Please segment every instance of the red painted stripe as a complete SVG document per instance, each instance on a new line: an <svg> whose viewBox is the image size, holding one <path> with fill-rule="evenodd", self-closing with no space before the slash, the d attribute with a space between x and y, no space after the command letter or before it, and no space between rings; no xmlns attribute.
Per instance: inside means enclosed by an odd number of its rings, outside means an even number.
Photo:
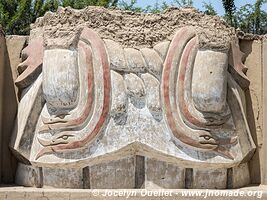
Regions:
<svg viewBox="0 0 267 200"><path fill-rule="evenodd" d="M179 63L180 59L179 59L177 54L178 48L189 49L196 43L195 33L190 29L186 27L180 30L175 36L171 43L164 65L163 71L162 86L162 90L164 103L164 107L166 114L167 122L171 130L175 137L185 144L191 147L197 148L200 150L212 150L215 148L214 146L201 144L199 141L199 137L202 135L210 135L210 133L206 131L202 130L193 130L186 126L180 117L180 109L178 112L179 104L177 107L176 100L177 96L176 91L170 91L170 84L175 85L177 80L171 80L177 76L173 76L172 77L173 73L177 73L177 67L179 67ZM171 97L174 98L171 103ZM181 47L181 45L182 44L185 46ZM178 97L180 94L178 92ZM172 88L175 90L175 87Z"/></svg>
<svg viewBox="0 0 267 200"><path fill-rule="evenodd" d="M199 142L199 137L204 136L211 136L210 131L200 130L195 130L188 127L183 121L180 116L180 107L183 107L183 114L188 118L190 118L188 109L186 103L184 99L184 81L186 70L191 53L193 53L194 47L196 44L197 40L196 36L190 37L190 32L192 35L192 30L188 30L188 28L183 28L177 33L172 41L165 61L163 70L162 87L162 91L163 103L166 116L167 122L174 136L183 143L191 147L197 148L200 151L209 151L216 152L228 158L233 159L233 157L229 154L229 150L225 148L221 147L221 145L230 144L234 144L236 141L235 137L222 139L222 138L215 139L219 146L213 145L203 144ZM171 84L176 84L177 81L181 81L182 89L178 90L178 94L176 94L177 91L171 91L171 89L176 90L176 87L171 88ZM176 76L174 73L178 73L177 66L178 67L181 59L183 69L180 69L180 73L178 80L174 80ZM178 50L177 51L178 46L180 48L185 48L182 56L180 60L177 54ZM178 98L178 104L182 104L177 106L176 98ZM180 46L184 43L185 47Z"/></svg>
<svg viewBox="0 0 267 200"><path fill-rule="evenodd" d="M190 66L189 61L190 63L190 57L194 52L194 47L198 44L195 42L197 42L196 38L189 42L184 51L180 62L180 71L178 80L178 84L179 98L178 96L179 107L182 114L185 118L187 120L192 124L198 127L207 127L207 124L202 122L193 116L190 112L188 108L188 102L185 101L185 79L186 73L189 67L193 67L194 66Z"/></svg>
<svg viewBox="0 0 267 200"><path fill-rule="evenodd" d="M187 135L187 131L185 129L185 125L180 122L180 120L176 120L174 116L179 117L179 114L176 106L172 106L171 104L170 95L171 95L170 88L170 84L175 84L174 80L170 80L171 72L172 71L174 71L174 68L178 67L175 63L177 47L178 49L180 43L190 39L187 35L189 35L189 31L185 28L183 28L176 34L170 45L170 47L165 61L163 70L162 87L163 96L164 102L164 106L166 114L168 124L174 135L176 137L181 141L186 144L193 147L200 148L203 146L199 144L199 142L193 139Z"/></svg>
<svg viewBox="0 0 267 200"><path fill-rule="evenodd" d="M87 28L85 28L82 33L81 35L81 39L88 42L91 46L93 51L100 60L103 72L104 94L103 106L100 117L99 118L96 123L91 132L87 133L85 137L78 141L76 141L66 144L62 144L43 148L37 155L36 159L47 153L54 152L61 152L67 150L72 150L80 148L87 144L89 142L93 140L101 129L103 125L108 117L109 110L110 104L110 86L111 88L110 79L110 68L107 54L103 40L91 29Z"/></svg>

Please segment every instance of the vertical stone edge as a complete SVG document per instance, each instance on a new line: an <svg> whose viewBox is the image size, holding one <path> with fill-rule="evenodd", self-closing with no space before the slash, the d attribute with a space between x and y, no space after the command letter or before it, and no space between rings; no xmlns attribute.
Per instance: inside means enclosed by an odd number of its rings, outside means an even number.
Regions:
<svg viewBox="0 0 267 200"><path fill-rule="evenodd" d="M17 166L17 162L10 149L9 150L9 145L13 129L17 111L17 102L13 80L10 66L10 62L7 50L6 53L6 62L4 72L4 95L3 93L4 99L4 109L2 114L6 117L3 117L2 120L3 126L2 149L4 160L2 160L3 170L2 168L3 174L3 181L8 184L12 183L14 182L14 178L16 171Z"/></svg>
<svg viewBox="0 0 267 200"><path fill-rule="evenodd" d="M185 171L185 189L192 189L193 187L193 168L186 168Z"/></svg>
<svg viewBox="0 0 267 200"><path fill-rule="evenodd" d="M18 103L17 98L17 90L14 84L14 81L17 75L16 70L17 65L22 61L20 57L22 49L25 47L28 36L9 36L5 37L2 31L0 30L0 40L1 45L0 60L0 108L0 138L0 147L1 151L0 162L0 183L11 184L15 182L16 171L18 163L16 159L13 155L9 148L9 144L11 136L13 130L16 125L14 124L16 116Z"/></svg>
<svg viewBox="0 0 267 200"><path fill-rule="evenodd" d="M38 181L39 179L39 181L37 185L37 188L42 188L43 186L43 168L42 167L38 167L39 177Z"/></svg>
<svg viewBox="0 0 267 200"><path fill-rule="evenodd" d="M251 180L249 167L248 163L243 163L238 166L232 168L232 188L235 189L245 187L250 185L251 184Z"/></svg>
<svg viewBox="0 0 267 200"><path fill-rule="evenodd" d="M1 162L1 182L6 184L10 184L14 183L17 165L17 162L15 158L9 148L9 144L15 121L17 109L17 102L14 83L12 73L6 39L1 32L1 42L3 59L2 63L3 65L1 70L3 75L2 79L1 88L1 98L2 98L1 102L2 109L0 114L1 126L1 157L2 155ZM20 52L17 53L20 54Z"/></svg>
<svg viewBox="0 0 267 200"><path fill-rule="evenodd" d="M90 183L90 167L85 167L85 169L84 167L82 171L83 177L83 189L89 189L91 188Z"/></svg>
<svg viewBox="0 0 267 200"><path fill-rule="evenodd" d="M262 130L263 126L263 113L262 90L262 41L260 40L240 40L240 50L244 53L245 57L245 65L249 68L246 74L250 81L250 85L249 89L244 91L246 100L246 112L248 123L253 140L257 148L254 154L250 160L248 160L251 177L252 184L260 184L261 180L261 174L260 165L262 160L262 156L263 151L262 146L262 140L263 134Z"/></svg>
<svg viewBox="0 0 267 200"><path fill-rule="evenodd" d="M228 168L227 171L227 189L233 189L233 168Z"/></svg>
<svg viewBox="0 0 267 200"><path fill-rule="evenodd" d="M3 110L3 89L4 69L5 61L4 48L2 48L6 45L4 45L5 41L4 35L0 27L0 147L2 146L2 134L3 130L2 125L2 120L3 114L2 116ZM2 149L0 148L0 183L2 183L2 163L1 161L3 160Z"/></svg>
<svg viewBox="0 0 267 200"><path fill-rule="evenodd" d="M262 76L263 88L262 90L263 94L263 122L266 122L267 120L267 40L264 40L262 43L262 64L263 78ZM262 146L263 151L262 160L263 162L261 166L261 178L262 176L261 184L263 185L267 185L267 123L263 123L263 148Z"/></svg>
<svg viewBox="0 0 267 200"><path fill-rule="evenodd" d="M145 187L144 185L145 183L145 158L146 157L142 156L137 155L136 157L135 155L135 189L139 189Z"/></svg>

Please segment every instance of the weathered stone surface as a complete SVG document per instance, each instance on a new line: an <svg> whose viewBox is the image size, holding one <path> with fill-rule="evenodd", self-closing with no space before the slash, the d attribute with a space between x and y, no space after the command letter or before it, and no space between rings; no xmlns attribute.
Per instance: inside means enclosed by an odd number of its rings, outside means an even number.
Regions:
<svg viewBox="0 0 267 200"><path fill-rule="evenodd" d="M213 170L211 169L207 170L203 169L193 169L193 182L192 187L195 189L205 189L203 188L210 189L223 189L227 187L227 170L225 169L219 169Z"/></svg>
<svg viewBox="0 0 267 200"><path fill-rule="evenodd" d="M237 39L236 39L232 41L230 50L229 55L229 65L232 67L229 67L229 71L233 76L233 77L240 86L241 88L245 90L248 89L249 85L250 85L250 81L246 75L246 73L248 69L244 64L244 54L241 50L240 52L239 40Z"/></svg>
<svg viewBox="0 0 267 200"><path fill-rule="evenodd" d="M35 38L29 42L29 45L23 49L21 53L22 55L22 62L17 66L17 70L19 74L19 75L16 80L15 83L19 88L25 88L31 85L34 80L38 77L42 70L43 57L44 45L42 36L38 36L40 37Z"/></svg>
<svg viewBox="0 0 267 200"><path fill-rule="evenodd" d="M42 169L43 175L43 187L62 188L71 188L76 189L74 188L81 189L83 188L83 182L82 169L66 169L48 168L44 168Z"/></svg>
<svg viewBox="0 0 267 200"><path fill-rule="evenodd" d="M161 42L154 46L154 50L159 54L163 61L165 60L169 47L170 43L170 41L164 41L166 42Z"/></svg>
<svg viewBox="0 0 267 200"><path fill-rule="evenodd" d="M194 103L197 109L203 112L212 113L222 113L226 107L227 80L225 79L227 71L228 65L228 57L226 53L217 52L213 51L209 51L198 51L195 61L193 74L192 79L192 95Z"/></svg>
<svg viewBox="0 0 267 200"><path fill-rule="evenodd" d="M135 161L134 157L128 157L130 158L125 158L120 160L114 161L109 162L96 165L90 167L90 185L92 189L131 189L135 188Z"/></svg>
<svg viewBox="0 0 267 200"><path fill-rule="evenodd" d="M29 187L42 187L42 173L41 169L28 165L27 165L20 163L19 162L17 169L15 180L15 183L18 185Z"/></svg>
<svg viewBox="0 0 267 200"><path fill-rule="evenodd" d="M111 79L112 91L112 96L111 115L118 124L124 124L127 116L128 101L128 98L125 85L123 76L118 73L114 71L111 71Z"/></svg>
<svg viewBox="0 0 267 200"><path fill-rule="evenodd" d="M140 50L143 56L146 63L147 69L148 72L155 76L159 79L161 78L162 67L163 65L163 61L159 56L154 50L147 48L145 48Z"/></svg>
<svg viewBox="0 0 267 200"><path fill-rule="evenodd" d="M76 107L78 102L79 82L79 77L77 57L77 51L66 50L62 49L53 49L51 50L46 50L44 54L43 71L43 89L44 97L47 103L48 110L51 115L59 116L62 115L68 115L71 110ZM57 76L53 75L57 74Z"/></svg>
<svg viewBox="0 0 267 200"><path fill-rule="evenodd" d="M105 42L106 47L108 52L110 64L111 69L115 70L124 71L130 70L128 68L128 66L125 58L124 51L124 50L120 44L115 42L112 40L106 39Z"/></svg>
<svg viewBox="0 0 267 200"><path fill-rule="evenodd" d="M6 58L4 46L5 44L5 40L4 35L1 29L0 30L0 63L0 91L2 95L4 88L4 74L5 60ZM0 101L0 114L1 112L0 119L0 127L1 133L3 129L2 120L3 104L4 100L1 94ZM2 151L0 151L0 152L0 158L2 161L3 157ZM0 164L0 174L2 177L2 168ZM0 178L0 181L2 181L2 178ZM0 140L1 144L2 142L2 140Z"/></svg>
<svg viewBox="0 0 267 200"><path fill-rule="evenodd" d="M18 75L17 67L21 61L21 53L23 49L27 43L28 39L28 36L21 36L14 35L10 36L7 36L6 39L8 54L10 62L10 66L12 70L13 83L16 79L19 74ZM18 93L18 90L15 86L16 94ZM18 95L17 98L18 100Z"/></svg>
<svg viewBox="0 0 267 200"><path fill-rule="evenodd" d="M124 49L126 61L130 72L144 72L146 68L146 64L144 59L140 51L132 48L126 48Z"/></svg>
<svg viewBox="0 0 267 200"><path fill-rule="evenodd" d="M245 64L247 66L248 70L246 74L250 81L250 85L249 89L245 92L247 104L246 107L247 116L251 133L257 147L257 149L249 164L250 168L251 178L252 183L259 184L261 180L264 170L263 169L261 174L261 169L260 163L262 163L264 159L263 156L263 147L262 149L263 141L263 84L262 79L263 71L264 67L262 61L262 42L260 41L241 40L240 45L240 51L244 52Z"/></svg>
<svg viewBox="0 0 267 200"><path fill-rule="evenodd" d="M14 122L16 117L17 107L16 91L14 85L12 74L12 69L10 65L9 55L7 49L6 40L4 34L0 27L0 144L1 148L0 153L0 163L1 161L0 168L0 182L5 183L13 183L15 175L16 167L16 159L13 157L8 145L10 141L12 130L14 127Z"/></svg>
<svg viewBox="0 0 267 200"><path fill-rule="evenodd" d="M265 39L263 43L263 80L262 78L263 82L263 122L265 122L267 118L267 89L267 66L267 40ZM267 167L267 153L266 155L267 149L267 124L265 123L263 123L263 136L262 159L263 161L261 166L262 180L261 184L267 184L267 175L266 171Z"/></svg>
<svg viewBox="0 0 267 200"><path fill-rule="evenodd" d="M240 188L249 185L251 182L250 176L249 167L247 163L245 163L233 168L232 171L232 177L230 177L232 180L231 187L234 188Z"/></svg>
<svg viewBox="0 0 267 200"><path fill-rule="evenodd" d="M162 188L169 189L176 189L185 188L185 169L179 167L172 164L160 161L159 161L155 159L146 158L145 160L146 168L146 173L145 188L150 189L158 189Z"/></svg>
<svg viewBox="0 0 267 200"><path fill-rule="evenodd" d="M124 78L125 78L125 83L127 91L127 93L129 96L131 101L136 107L141 108L145 106L145 97L146 93L144 84L141 78L136 75L132 73L128 74L126 74Z"/></svg>
<svg viewBox="0 0 267 200"><path fill-rule="evenodd" d="M141 77L143 79L146 90L147 95L146 96L146 103L147 107L151 113L153 117L157 120L161 121L163 117L162 114L162 109L160 97L160 84L158 80L153 76L151 74L145 73L147 74L142 74Z"/></svg>
<svg viewBox="0 0 267 200"><path fill-rule="evenodd" d="M34 131L34 124L37 123L36 119L38 118L40 113L42 109L43 96L41 94L42 88L41 90L42 76L40 75L34 84L30 87L28 92L24 94L19 104L17 116L16 129L13 130L13 135L11 139L10 146L15 150L13 151L18 152L15 154L21 162L26 162L27 164L27 158L25 161L25 158L29 157L31 153L31 147L33 140L34 135L32 134ZM22 156L17 156L20 154ZM34 99L34 101L30 100Z"/></svg>

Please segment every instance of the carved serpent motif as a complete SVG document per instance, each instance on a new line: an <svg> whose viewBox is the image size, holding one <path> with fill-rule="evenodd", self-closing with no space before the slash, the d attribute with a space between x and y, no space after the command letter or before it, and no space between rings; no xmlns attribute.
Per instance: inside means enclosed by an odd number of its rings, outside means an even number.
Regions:
<svg viewBox="0 0 267 200"><path fill-rule="evenodd" d="M166 114L166 118L170 128L176 138L191 147L196 148L201 151L213 151L233 160L234 158L227 149L222 146L237 143L237 137L223 138L214 137L211 133L210 129L214 128L227 120L227 117L222 121L213 120L212 122L197 118L189 111L188 107L191 102L186 102L184 97L185 87L184 89L186 69L193 67L193 62L197 49L197 38L194 30L186 27L177 32L171 44L164 65L162 81L162 97ZM196 126L196 129L192 129L185 125L186 121Z"/></svg>
<svg viewBox="0 0 267 200"><path fill-rule="evenodd" d="M43 155L52 152L59 152L67 150L80 148L95 138L98 133L107 119L110 105L110 72L107 54L105 48L103 41L99 37L95 32L90 29L84 29L80 37L79 47L85 52L88 65L90 69L88 72L88 91L87 102L83 110L82 115L77 118L64 123L63 124L60 120L58 124L55 120L52 124L47 124L42 128L41 132L45 131L49 131L51 128L59 130L59 134L54 134L50 140L44 140L39 138L39 142L45 146L37 155L36 158L37 159ZM103 101L99 100L96 101L92 99L94 94L101 91L93 91L93 86L92 55L89 46L91 47L95 55L99 59L99 63L93 66L102 69L98 72L102 71L103 85ZM77 128L77 126L82 126L85 121L88 120L88 116L90 118L88 126L89 130L84 137L79 138L71 131L73 127ZM98 113L95 108L101 108L101 112ZM98 87L96 84L95 88Z"/></svg>
<svg viewBox="0 0 267 200"><path fill-rule="evenodd" d="M198 111L194 106L192 100L191 91L187 88L190 84L196 53L198 50L198 40L195 31L191 28L186 27L179 30L173 39L169 48L167 56L163 65L163 70L161 84L162 102L166 116L166 120L174 136L183 143L200 151L207 151L216 152L227 158L234 159L234 156L223 146L237 144L237 137L219 137L212 134L212 130L218 128L229 119L229 113L225 112L223 116L215 114L211 115L212 120L206 118L202 118L196 114ZM82 31L78 45L79 51L83 52L86 59L88 69L87 80L87 93L86 102L81 112L74 118L68 120L58 117L50 119L42 116L43 125L39 130L39 136L47 132L53 133L49 139L45 139L37 136L39 142L44 148L37 154L36 159L48 153L55 152L61 152L81 148L96 137L108 117L110 103L110 69L108 55L103 41L95 32L87 28ZM99 67L102 71L102 76L104 99L101 101L95 97L98 85L94 85L94 67ZM88 132L81 137L73 132L83 129L85 126L90 127ZM100 113L96 113L94 108L101 107L102 109ZM98 65L93 62L95 56L99 61ZM189 99L186 101L185 95Z"/></svg>

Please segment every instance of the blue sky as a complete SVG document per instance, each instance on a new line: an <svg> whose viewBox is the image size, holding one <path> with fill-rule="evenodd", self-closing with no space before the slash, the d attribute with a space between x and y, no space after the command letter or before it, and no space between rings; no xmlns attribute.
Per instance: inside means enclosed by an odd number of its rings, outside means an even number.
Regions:
<svg viewBox="0 0 267 200"><path fill-rule="evenodd" d="M203 10L202 6L203 4L203 2L211 2L214 7L219 14L219 15L223 15L224 14L224 10L222 5L221 0L194 0L194 7L199 8L197 9ZM157 0L137 0L138 7L139 6L145 7L148 5L153 5L155 4ZM239 7L248 3L254 3L257 1L255 0L235 0L235 4L239 9ZM158 0L159 3L161 3L164 1L165 1L170 4L171 2L172 4L173 0ZM265 4L263 8L264 9L267 11L267 4ZM126 0L129 2L130 2L130 0Z"/></svg>

